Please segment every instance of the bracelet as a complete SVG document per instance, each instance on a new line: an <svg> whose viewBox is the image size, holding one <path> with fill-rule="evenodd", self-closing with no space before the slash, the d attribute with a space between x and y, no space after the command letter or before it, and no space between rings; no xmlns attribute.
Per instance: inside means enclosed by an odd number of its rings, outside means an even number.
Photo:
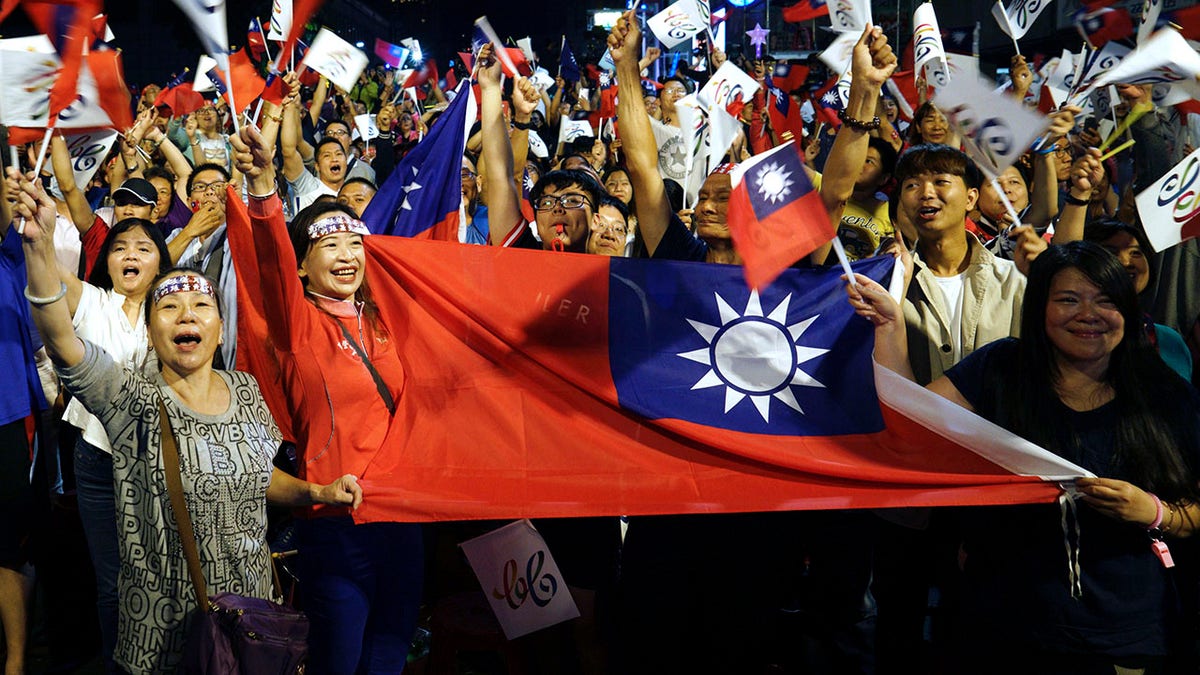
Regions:
<svg viewBox="0 0 1200 675"><path fill-rule="evenodd" d="M273 121L278 124L282 122L282 114L277 115L273 116L268 114L264 116L269 120Z"/></svg>
<svg viewBox="0 0 1200 675"><path fill-rule="evenodd" d="M1065 196L1064 200L1068 205L1079 206L1086 206L1090 204L1090 200L1075 197L1068 192Z"/></svg>
<svg viewBox="0 0 1200 675"><path fill-rule="evenodd" d="M56 295L49 297L41 297L33 296L30 291L27 284L24 289L24 297L28 300L31 305L38 306L43 306L51 304L60 300L67 294L67 288L65 282L60 282L60 290Z"/></svg>
<svg viewBox="0 0 1200 675"><path fill-rule="evenodd" d="M260 195L251 192L247 186L247 195L251 198L259 200L263 200L267 199L276 193L277 187L272 189L268 193Z"/></svg>
<svg viewBox="0 0 1200 675"><path fill-rule="evenodd" d="M880 126L881 122L878 116L873 117L871 121L867 122L852 117L843 109L838 112L838 118L844 123L852 128L861 131L868 131L877 130Z"/></svg>
<svg viewBox="0 0 1200 675"><path fill-rule="evenodd" d="M519 122L514 118L512 122L512 126L516 129L523 130L531 130L533 127L532 121L528 122Z"/></svg>
<svg viewBox="0 0 1200 675"><path fill-rule="evenodd" d="M1163 505L1159 497L1153 493L1148 493L1155 503L1156 509L1156 515L1154 521L1146 528L1149 530L1157 530L1162 524L1164 513Z"/></svg>

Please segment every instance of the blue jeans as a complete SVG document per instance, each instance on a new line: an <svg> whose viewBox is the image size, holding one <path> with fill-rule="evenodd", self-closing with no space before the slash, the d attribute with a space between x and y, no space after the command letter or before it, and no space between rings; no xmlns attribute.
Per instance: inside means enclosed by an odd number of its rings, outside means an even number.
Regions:
<svg viewBox="0 0 1200 675"><path fill-rule="evenodd" d="M378 523L355 525L349 516L317 518L299 522L299 578L304 610L310 620L308 673L313 675L396 674L403 669L416 625L423 584L424 562L422 527L418 524Z"/></svg>
<svg viewBox="0 0 1200 675"><path fill-rule="evenodd" d="M115 672L112 659L117 637L118 609L118 595L117 586L120 563L113 480L112 455L92 445L80 437L76 443L74 455L75 461L76 491L79 511L95 574L98 613L102 639L102 652L107 672Z"/></svg>

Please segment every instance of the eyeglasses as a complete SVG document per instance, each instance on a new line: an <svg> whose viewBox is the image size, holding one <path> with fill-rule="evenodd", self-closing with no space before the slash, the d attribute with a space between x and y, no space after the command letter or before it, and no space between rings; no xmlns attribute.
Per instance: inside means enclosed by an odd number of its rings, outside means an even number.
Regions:
<svg viewBox="0 0 1200 675"><path fill-rule="evenodd" d="M343 129L335 129L329 130L326 133L327 136L332 136L336 137L345 136L349 135L349 132Z"/></svg>
<svg viewBox="0 0 1200 675"><path fill-rule="evenodd" d="M565 209L578 209L582 208L586 205L591 206L591 202L584 195L576 194L565 194L557 196L543 196L534 201L534 208L538 211L546 211L553 210L556 206L560 205Z"/></svg>
<svg viewBox="0 0 1200 675"><path fill-rule="evenodd" d="M226 181L216 181L208 184L202 183L196 183L192 185L191 192L193 194L207 193L210 189L214 192L219 192L224 191L228 183Z"/></svg>
<svg viewBox="0 0 1200 675"><path fill-rule="evenodd" d="M476 174L466 169L462 169L460 175L463 180L468 180L476 177Z"/></svg>
<svg viewBox="0 0 1200 675"><path fill-rule="evenodd" d="M595 232L603 232L607 230L612 232L620 237L626 236L628 230L625 224L615 220L606 218L599 216L593 218L591 225L591 230Z"/></svg>

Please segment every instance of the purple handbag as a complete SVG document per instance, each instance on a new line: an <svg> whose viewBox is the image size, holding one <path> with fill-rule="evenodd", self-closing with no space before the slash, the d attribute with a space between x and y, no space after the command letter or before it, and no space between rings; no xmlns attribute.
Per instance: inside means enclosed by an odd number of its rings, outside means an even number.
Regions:
<svg viewBox="0 0 1200 675"><path fill-rule="evenodd" d="M308 619L304 614L285 605L268 600L229 593L221 593L208 597L193 527L183 494L177 445L164 404L160 401L159 408L163 445L163 459L167 486L197 602L197 608L190 618L181 669L190 675L289 675L303 672L307 651ZM272 558L271 564L276 595L280 594L279 578Z"/></svg>

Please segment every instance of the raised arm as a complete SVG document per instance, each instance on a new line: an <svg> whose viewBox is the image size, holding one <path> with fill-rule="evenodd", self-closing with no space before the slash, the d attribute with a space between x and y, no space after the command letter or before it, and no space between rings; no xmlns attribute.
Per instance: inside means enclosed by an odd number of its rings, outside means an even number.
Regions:
<svg viewBox="0 0 1200 675"><path fill-rule="evenodd" d="M643 101L638 64L641 36L634 10L629 10L617 21L608 38L608 48L617 68L618 88L618 113L623 148L636 200L636 214L648 254L653 256L670 222L671 208L658 167L658 149L648 114Z"/></svg>
<svg viewBox="0 0 1200 675"><path fill-rule="evenodd" d="M305 170L303 159L298 151L298 147L302 133L299 106L294 103L289 104L285 102L280 127L279 137L283 163L283 174L290 181L296 181ZM321 82L327 90L328 85L323 77Z"/></svg>
<svg viewBox="0 0 1200 675"><path fill-rule="evenodd" d="M852 195L868 153L871 122L874 117L881 89L896 67L897 60L879 27L867 27L852 51L852 80L847 104L844 110L844 118L852 121L843 123L838 132L829 156L825 164L820 193L830 219L836 229L840 222L845 205ZM809 257L815 263L823 263L832 245L826 243Z"/></svg>
<svg viewBox="0 0 1200 675"><path fill-rule="evenodd" d="M230 241L239 283L244 284L250 300L258 302L276 349L289 351L306 339L311 326L305 319L312 308L305 299L304 290L297 272L298 267L282 212L282 205L275 191L274 147L251 125L245 125L239 134L229 137L234 149L234 160L245 177L250 195L249 204L244 206L233 192L227 193L226 212ZM240 246L240 242L252 242L251 246ZM252 259L247 249L253 249Z"/></svg>
<svg viewBox="0 0 1200 675"><path fill-rule="evenodd" d="M58 365L70 367L79 364L84 358L84 345L75 333L65 298L67 289L59 273L53 243L56 214L55 202L45 192L40 183L31 180L32 176L22 176L19 180L19 191L15 207L17 216L26 220L19 229L23 242L27 273L26 295L32 310L32 315L50 357Z"/></svg>
<svg viewBox="0 0 1200 675"><path fill-rule="evenodd" d="M521 216L519 204L520 195L513 177L513 155L502 111L500 76L500 64L494 57L494 46L489 44L481 49L477 58L477 75L480 87L481 134L482 138L482 161L487 166L486 177L489 223L489 244L501 245L521 222Z"/></svg>
<svg viewBox="0 0 1200 675"><path fill-rule="evenodd" d="M1074 241L1082 240L1086 224L1088 208L1093 188L1101 182L1104 176L1104 168L1099 159L1101 152L1095 148L1090 148L1073 163L1069 178L1069 198L1083 203L1072 203L1068 201L1064 206L1054 232L1051 243L1058 245Z"/></svg>
<svg viewBox="0 0 1200 675"><path fill-rule="evenodd" d="M52 168L60 189L67 204L71 219L82 237L93 225L96 217L87 201L85 196L76 184L69 151L64 137L60 134L55 134L52 139L50 148Z"/></svg>
<svg viewBox="0 0 1200 675"><path fill-rule="evenodd" d="M875 343L873 357L878 364L915 383L915 379L908 357L906 326L901 307L883 287L866 276L856 274L857 286L846 285L846 289L850 303L858 315L868 319L874 326ZM947 377L943 376L930 383L926 388L968 410L974 411L973 407Z"/></svg>
<svg viewBox="0 0 1200 675"><path fill-rule="evenodd" d="M513 110L513 120L515 124L527 125L531 120L541 95L531 81L523 77L518 77L514 82L512 102ZM510 140L513 157L513 176L518 185L522 179L525 166L529 151L529 130L514 125L511 133Z"/></svg>
<svg viewBox="0 0 1200 675"><path fill-rule="evenodd" d="M308 113L312 124L316 125L320 117L320 113L327 98L330 86L329 80L322 75L315 90L308 109Z"/></svg>

